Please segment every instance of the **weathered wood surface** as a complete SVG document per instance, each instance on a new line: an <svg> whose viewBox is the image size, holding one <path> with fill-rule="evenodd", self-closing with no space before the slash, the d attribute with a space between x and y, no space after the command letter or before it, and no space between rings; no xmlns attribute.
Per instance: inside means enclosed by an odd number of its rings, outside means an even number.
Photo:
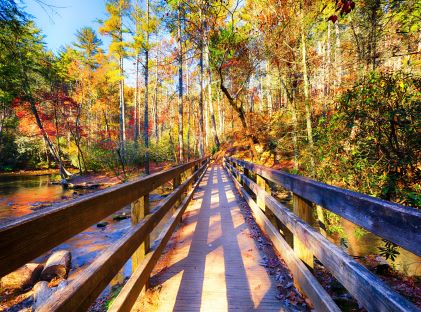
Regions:
<svg viewBox="0 0 421 312"><path fill-rule="evenodd" d="M239 177L241 182L248 186L253 192L265 198L265 203L272 211L279 220L286 225L291 232L300 239L304 246L309 249L352 295L362 305L369 311L418 311L418 309L410 302L395 292L378 278L347 254L324 237L313 228L300 219L286 207L281 204L274 198L258 187L258 185L237 170L232 166L228 164L228 166L233 172L235 176Z"/></svg>
<svg viewBox="0 0 421 312"><path fill-rule="evenodd" d="M139 223L131 228L124 236L108 248L85 269L65 288L56 292L49 299L39 310L39 312L64 311L84 311L88 309L91 304L108 284L144 240L165 215L178 199L187 187L193 182L193 178L199 174L200 170L178 187L168 196L158 204L156 209Z"/></svg>
<svg viewBox="0 0 421 312"><path fill-rule="evenodd" d="M164 248L168 242L176 227L181 219L181 217L191 200L194 192L206 172L206 168L192 188L188 187L189 192L175 212L169 220L159 236L156 240L152 249L145 257L143 261L129 279L113 302L111 306L108 310L110 312L116 312L131 311L132 307L143 288L148 283L149 277L161 254Z"/></svg>
<svg viewBox="0 0 421 312"><path fill-rule="evenodd" d="M221 166L215 165L208 170L183 217L184 221L171 240L172 249L159 261L153 280L161 285L158 295L148 298L140 297L133 310L145 312L152 311L180 311L184 312L195 311L283 311L288 310L277 297L277 283L260 263L263 259L263 254L259 249L253 238L239 206L234 187L228 176Z"/></svg>
<svg viewBox="0 0 421 312"><path fill-rule="evenodd" d="M314 306L317 311L341 311L329 295L299 258L295 254L293 249L288 244L262 210L260 205L255 202L230 171L228 171L237 187L252 210L254 218L259 226L271 240L275 247L287 264L293 275L294 280L297 285L311 300ZM225 167L231 171L229 165Z"/></svg>
<svg viewBox="0 0 421 312"><path fill-rule="evenodd" d="M312 203L306 200L295 194L293 194L293 210L294 214L298 216L301 219L308 224L313 224L314 220L313 213L313 208ZM313 269L314 267L313 254L303 243L299 237L295 236L293 238L293 248L296 255L308 266ZM270 193L267 194L270 195Z"/></svg>
<svg viewBox="0 0 421 312"><path fill-rule="evenodd" d="M150 192L164 183L179 175L186 170L204 162L205 158L181 165L163 172L159 172L137 180L112 187L80 198L75 200L44 209L20 218L3 223L0 227L0 277L11 272L54 247L118 210Z"/></svg>
<svg viewBox="0 0 421 312"><path fill-rule="evenodd" d="M343 189L312 180L302 176L287 173L233 158L226 158L230 161L260 175L269 180L279 184L288 190L318 205L335 213L360 226L375 234L384 238L412 252L421 257L421 210L386 201L363 194Z"/></svg>

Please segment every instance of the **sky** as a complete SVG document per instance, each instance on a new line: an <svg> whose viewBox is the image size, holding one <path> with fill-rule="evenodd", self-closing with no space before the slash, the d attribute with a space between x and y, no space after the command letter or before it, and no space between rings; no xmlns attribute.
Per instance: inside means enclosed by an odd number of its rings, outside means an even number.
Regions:
<svg viewBox="0 0 421 312"><path fill-rule="evenodd" d="M22 5L27 13L32 15L37 25L45 36L45 42L48 49L57 52L60 48L75 41L75 35L76 31L84 26L90 26L97 31L99 26L96 20L105 18L105 0L23 0ZM101 38L106 45L108 38L102 38ZM42 6L40 3L46 3Z"/></svg>

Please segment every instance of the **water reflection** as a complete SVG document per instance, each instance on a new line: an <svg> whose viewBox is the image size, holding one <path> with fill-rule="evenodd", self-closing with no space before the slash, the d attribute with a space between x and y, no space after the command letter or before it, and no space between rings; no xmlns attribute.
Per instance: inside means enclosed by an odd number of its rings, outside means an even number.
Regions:
<svg viewBox="0 0 421 312"><path fill-rule="evenodd" d="M42 175L40 176L0 176L0 222L9 219L25 215L33 212L38 208L49 203L59 201L73 197L74 190L65 189L60 185L53 185L50 183L59 177L55 175Z"/></svg>

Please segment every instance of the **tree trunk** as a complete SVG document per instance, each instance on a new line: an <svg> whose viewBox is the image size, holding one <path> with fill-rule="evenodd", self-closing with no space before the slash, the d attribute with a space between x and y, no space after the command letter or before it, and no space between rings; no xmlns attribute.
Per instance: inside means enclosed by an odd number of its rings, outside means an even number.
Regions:
<svg viewBox="0 0 421 312"><path fill-rule="evenodd" d="M147 8L146 9L146 21L147 25L146 36L145 61L144 69L145 91L144 115L144 126L143 133L145 148L145 162L144 166L145 170L145 174L150 174L149 165L149 114L148 110L149 110L148 104L149 94L149 0L147 0L146 3Z"/></svg>
<svg viewBox="0 0 421 312"><path fill-rule="evenodd" d="M158 124L158 101L159 81L158 75L159 57L159 45L158 48L156 58L155 78L156 83L155 86L154 106L154 137L155 135L156 142L159 142Z"/></svg>
<svg viewBox="0 0 421 312"><path fill-rule="evenodd" d="M186 150L187 148L186 154L187 160L189 160L191 155L190 154L190 146L191 128L191 118L192 104L190 100L190 96L189 92L190 92L189 86L190 80L190 76L188 67L188 63L186 61L186 95L188 112L187 129L187 135Z"/></svg>
<svg viewBox="0 0 421 312"><path fill-rule="evenodd" d="M257 139L254 135L250 133L249 128L247 123L243 106L241 103L238 104L236 99L233 98L224 84L222 72L222 71L221 67L219 70L220 82L220 87L227 99L232 108L237 112L238 116L240 119L242 126L246 133L246 136L250 145L250 147L252 159L256 160L258 159L258 155L254 145L258 140ZM232 118L232 123L233 123L233 119ZM233 124L232 125L233 128Z"/></svg>
<svg viewBox="0 0 421 312"><path fill-rule="evenodd" d="M199 151L200 157L204 157L204 118L203 114L204 94L204 74L203 45L203 33L200 39L200 48L199 46L200 52L199 62L200 72L200 85L199 106Z"/></svg>
<svg viewBox="0 0 421 312"><path fill-rule="evenodd" d="M301 32L301 42L302 62L303 84L304 91L303 89L305 106L305 110L306 114L305 113L306 120L307 136L309 147L310 153L310 163L312 175L314 177L315 162L314 161L314 144L312 131L311 114L311 109L309 95L309 85L307 69L306 58L306 41L305 37L306 37L304 30L303 22L302 21Z"/></svg>
<svg viewBox="0 0 421 312"><path fill-rule="evenodd" d="M134 141L137 142L139 137L139 122L140 116L138 115L139 109L139 70L140 56L138 51L136 48L136 63L135 61L136 73L135 87L134 96Z"/></svg>
<svg viewBox="0 0 421 312"><path fill-rule="evenodd" d="M220 143L216 129L216 124L214 110L212 98L212 78L210 65L209 54L209 45L206 38L205 54L206 52L206 63L208 78L208 101L210 116L211 121L212 133L214 140L215 145L218 150L220 149Z"/></svg>
<svg viewBox="0 0 421 312"><path fill-rule="evenodd" d="M182 38L182 22L181 9L179 4L178 11L178 36L179 62L178 93L178 134L179 162L182 163L184 158L183 153L184 146L183 145L183 50L182 43L183 45Z"/></svg>
<svg viewBox="0 0 421 312"><path fill-rule="evenodd" d="M120 146L121 156L124 163L125 155L125 143L126 139L125 130L125 112L124 91L124 75L123 60L123 56L120 56L119 59L120 80L119 85L119 104L120 114L119 119L120 141Z"/></svg>
<svg viewBox="0 0 421 312"><path fill-rule="evenodd" d="M220 98L220 93L218 88L217 91L217 108L218 112L219 130L219 136L224 137L224 118L222 104Z"/></svg>
<svg viewBox="0 0 421 312"><path fill-rule="evenodd" d="M339 28L338 23L335 23L335 34L336 38L335 43L335 50L334 54L335 70L336 74L335 85L335 94L336 94L341 84L342 74L342 69L340 57L341 53L340 48L341 50L340 39Z"/></svg>
<svg viewBox="0 0 421 312"><path fill-rule="evenodd" d="M29 100L31 108L31 110L35 118L37 125L40 130L45 142L46 142L50 152L53 157L55 161L59 166L60 174L62 179L68 179L71 175L65 168L62 161L57 149L55 147L53 143L46 132L44 128L41 120L38 113L34 99L30 98Z"/></svg>

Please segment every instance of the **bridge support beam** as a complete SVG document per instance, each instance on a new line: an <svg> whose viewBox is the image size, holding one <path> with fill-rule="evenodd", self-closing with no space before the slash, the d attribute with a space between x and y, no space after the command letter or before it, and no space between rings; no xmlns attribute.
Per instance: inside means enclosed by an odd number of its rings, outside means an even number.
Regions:
<svg viewBox="0 0 421 312"><path fill-rule="evenodd" d="M146 195L131 204L131 221L133 225L137 224L149 214L150 210L150 206L149 195ZM137 250L133 253L132 258L132 268L133 272L138 268L140 264L143 260L150 249L150 236L148 235L144 241ZM149 280L145 285L145 288L148 288L149 284Z"/></svg>
<svg viewBox="0 0 421 312"><path fill-rule="evenodd" d="M314 224L313 209L313 204L309 201L293 193L293 212L300 218L305 222L311 225ZM301 241L298 237L294 236L294 251L299 258L310 268L313 269L314 267L313 255L311 251L307 249L305 245Z"/></svg>

